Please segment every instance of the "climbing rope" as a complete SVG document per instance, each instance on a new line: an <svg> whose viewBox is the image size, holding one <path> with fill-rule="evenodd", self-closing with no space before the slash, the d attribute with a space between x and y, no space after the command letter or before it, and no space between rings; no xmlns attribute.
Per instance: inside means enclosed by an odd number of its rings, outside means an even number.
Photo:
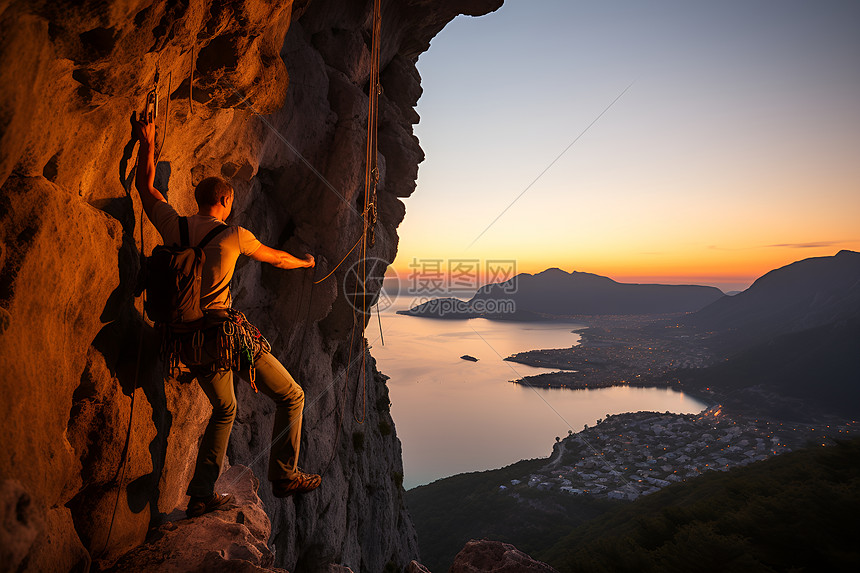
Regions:
<svg viewBox="0 0 860 573"><path fill-rule="evenodd" d="M349 350L346 371L344 377L343 393L338 410L338 417L336 427L336 434L329 460L320 475L326 475L334 460L337 456L337 450L342 431L345 408L348 396L349 378L349 370L352 360L352 352L355 329L356 322L355 317L355 296L358 292L354 292L353 299L353 321L348 348Z"/></svg>
<svg viewBox="0 0 860 573"><path fill-rule="evenodd" d="M146 315L145 311L146 297L145 291L141 291L141 320L133 384L131 390L131 401L128 428L121 461L121 467L115 502L112 512L109 528L102 550L102 554L107 550L115 521L120 495L125 485L125 481L128 464L128 455L130 446L135 408L136 390L138 386L143 349L144 331L146 324ZM120 164L120 179L126 193L130 194L131 183L134 179L138 165L137 158L129 176L125 178L125 169L127 162L134 150L135 140L133 136L129 143L125 146ZM167 139L169 120L169 107L172 71L168 74L168 95L165 110L165 126L160 149L155 156L156 167ZM157 108L159 73L157 66L154 81L154 88L147 95L147 103L149 104L150 97L154 97L152 122L157 118ZM139 219L141 269L145 255L144 226L144 214L142 204Z"/></svg>
<svg viewBox="0 0 860 573"><path fill-rule="evenodd" d="M191 46L190 59L190 69L189 92L189 115L194 115L193 104L193 92L194 70L194 46L193 42Z"/></svg>
<svg viewBox="0 0 860 573"><path fill-rule="evenodd" d="M335 266L326 276L319 280L314 282L313 284L319 284L333 274L342 263L346 260L349 255L356 247L362 240L363 236L362 234L356 242L342 259Z"/></svg>
<svg viewBox="0 0 860 573"><path fill-rule="evenodd" d="M376 306L379 329L382 346L384 346L384 340L382 327L381 320L379 305L379 301L377 300Z"/></svg>
<svg viewBox="0 0 860 573"><path fill-rule="evenodd" d="M165 108L165 121L164 134L162 138L161 146L155 156L154 162L156 169L165 144L167 140L169 121L169 111L170 95L172 76L172 70L168 75L168 81L167 102ZM157 71L156 76L157 78L158 72ZM157 79L156 81L156 88L157 86Z"/></svg>
<svg viewBox="0 0 860 573"><path fill-rule="evenodd" d="M368 96L368 112L366 146L365 174L363 219L364 229L361 242L360 259L362 300L362 315L367 308L367 264L368 246L373 247L375 243L375 230L377 214L376 203L376 195L379 178L379 172L377 163L378 149L377 137L378 133L379 96L381 92L380 77L381 11L381 0L374 0L371 61ZM362 411L360 419L355 413L355 404L359 396L357 390L353 410L353 419L359 424L363 424L366 419L367 407L367 348L363 348L360 379L362 387ZM355 304L353 304L353 328L357 321ZM365 328L364 318L362 316L362 337L364 336Z"/></svg>
<svg viewBox="0 0 860 573"><path fill-rule="evenodd" d="M359 257L360 279L362 314L367 307L367 262L368 242L372 248L375 243L375 228L377 216L377 206L376 194L379 178L379 172L377 163L378 147L377 136L379 108L378 99L382 89L379 80L380 73L381 17L381 0L374 0L373 14L371 62L369 82L364 194L364 202L362 216L363 226L361 236L335 268L322 279L328 278L360 243ZM346 403L348 397L349 377L356 326L358 322L357 311L357 301L359 285L353 291L353 322L348 346L349 350L342 397L338 415L337 432L329 460L322 473L326 473L335 459L343 424ZM362 413L360 419L356 414L356 403L359 397L358 387L353 405L353 419L359 424L363 424L366 419L367 407L367 368L366 359L368 350L365 346L362 350L361 364L363 368L357 378L362 387ZM362 338L365 330L364 321L362 317Z"/></svg>
<svg viewBox="0 0 860 573"><path fill-rule="evenodd" d="M125 483L125 478L128 465L127 461L130 446L133 424L135 405L136 390L139 380L139 375L143 350L143 344L145 321L145 293L141 294L141 323L139 331L139 337L133 384L131 390L131 401L128 428L121 461L121 468L115 502L112 512L109 528L102 551L102 555L107 550L112 531L115 521L120 495ZM140 223L141 260L144 254L143 211L141 206Z"/></svg>

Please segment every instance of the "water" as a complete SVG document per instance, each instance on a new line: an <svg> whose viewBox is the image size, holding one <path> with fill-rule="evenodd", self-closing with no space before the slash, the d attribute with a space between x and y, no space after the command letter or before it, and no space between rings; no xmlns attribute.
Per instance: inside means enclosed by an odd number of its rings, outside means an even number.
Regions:
<svg viewBox="0 0 860 573"><path fill-rule="evenodd" d="M572 331L585 327L576 323L513 323L480 319L447 321L397 315L394 311L409 307L410 299L399 298L381 314L385 346L381 342L376 317L368 326L366 333L379 370L388 375L392 413L402 445L404 466L404 485L407 489L458 473L503 467L521 459L549 456L555 437L566 436L569 430L576 432L606 415L640 410L683 413L700 412L706 405L688 396L670 389L620 387L590 390L532 388L508 382L523 376L552 370L503 361L504 357L516 352L534 349L569 347L578 344L580 336ZM480 359L477 363L459 359L465 353Z"/></svg>

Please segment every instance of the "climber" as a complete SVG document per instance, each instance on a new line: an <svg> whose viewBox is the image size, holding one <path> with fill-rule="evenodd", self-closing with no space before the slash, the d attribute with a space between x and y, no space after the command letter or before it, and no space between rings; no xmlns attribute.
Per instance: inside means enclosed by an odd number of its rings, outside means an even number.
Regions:
<svg viewBox="0 0 860 573"><path fill-rule="evenodd" d="M274 496L281 497L308 492L320 486L321 476L302 472L297 465L300 444L304 395L302 388L270 352L268 345L256 329L249 327L265 343L253 349L258 355L251 360L251 382L274 401L276 406L268 472ZM190 517L226 507L232 496L215 494L214 487L221 469L236 411L232 370L219 368L217 352L200 352L198 361L182 359L211 402L213 410L199 447L194 474L187 490L190 500L185 513ZM240 253L283 270L315 266L314 257L307 253L304 260L262 244L251 232L237 225L230 225L227 231L218 234L205 245L201 284L201 307L204 311L207 324L216 323L218 333L224 321L240 316L239 324L226 325L223 332L248 325L243 315L231 309L230 282ZM180 244L179 215L154 186L155 166L154 157L155 125L142 116L137 120L133 112L131 119L133 137L139 141L137 172L135 182L145 213L160 234L165 244ZM199 212L187 219L189 242L196 246L208 232L228 219L233 206L234 194L232 187L220 177L209 177L201 181L194 190ZM191 354L183 347L179 354L185 358Z"/></svg>

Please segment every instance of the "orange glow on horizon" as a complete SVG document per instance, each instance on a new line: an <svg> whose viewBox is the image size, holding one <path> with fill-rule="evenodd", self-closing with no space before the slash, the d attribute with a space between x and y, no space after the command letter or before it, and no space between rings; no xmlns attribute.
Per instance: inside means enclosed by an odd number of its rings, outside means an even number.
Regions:
<svg viewBox="0 0 860 573"><path fill-rule="evenodd" d="M550 268L559 268L568 273L575 271L605 276L622 283L710 285L740 291L768 272L807 258L835 255L841 249L828 245L820 247L800 248L796 246L779 248L726 250L708 249L697 254L668 256L656 255L635 257L607 256L601 260L599 256L579 257L579 262L572 262L568 258L552 262L544 258L525 259L510 256L506 259L516 261L513 273L493 276L485 272L485 261L502 260L506 257L460 257L413 257L408 260L398 258L387 274L396 273L401 283L421 281L434 281L447 287L459 285L468 291L469 283L478 287L489 282L501 282L514 274L536 274ZM467 259L477 261L478 268L470 272L458 266L456 262ZM843 248L850 250L860 250L860 244L846 243ZM460 272L451 272L458 267Z"/></svg>

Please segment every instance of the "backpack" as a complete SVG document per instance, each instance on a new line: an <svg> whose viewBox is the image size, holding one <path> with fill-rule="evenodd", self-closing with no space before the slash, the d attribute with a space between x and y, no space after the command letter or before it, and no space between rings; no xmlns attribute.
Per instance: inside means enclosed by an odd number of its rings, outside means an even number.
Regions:
<svg viewBox="0 0 860 573"><path fill-rule="evenodd" d="M154 248L151 255L145 262L143 286L147 293L144 306L146 314L156 323L175 325L197 321L204 318L200 303L201 293L201 275L205 256L203 249L213 238L229 227L225 225L221 225L211 230L196 247L190 246L187 217L179 217L180 245L159 245Z"/></svg>

